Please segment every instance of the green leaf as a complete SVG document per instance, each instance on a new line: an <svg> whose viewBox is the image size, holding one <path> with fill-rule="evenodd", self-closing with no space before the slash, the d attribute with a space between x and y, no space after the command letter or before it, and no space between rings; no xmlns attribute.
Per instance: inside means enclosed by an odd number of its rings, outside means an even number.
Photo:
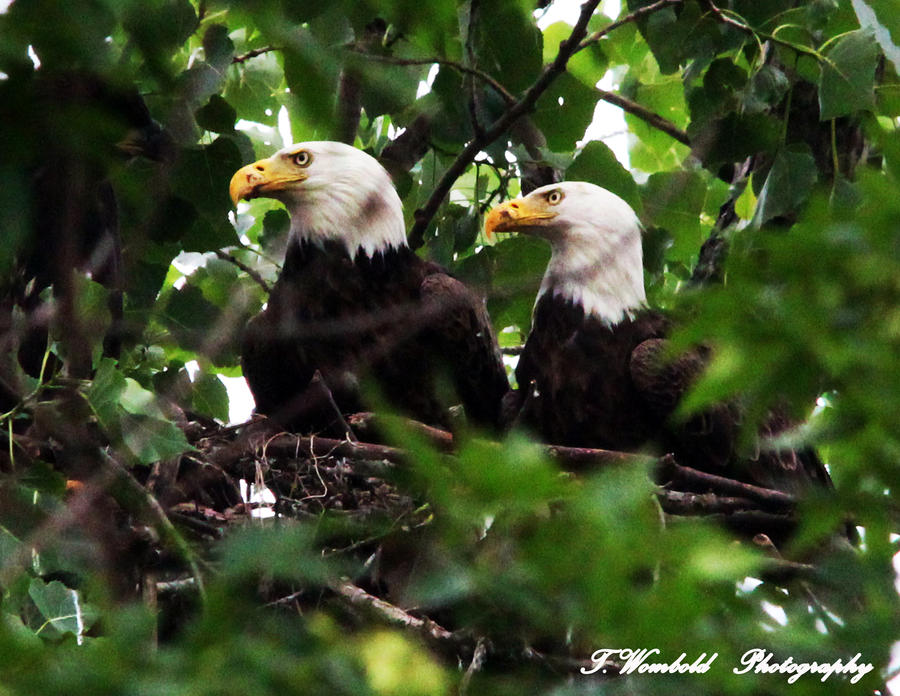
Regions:
<svg viewBox="0 0 900 696"><path fill-rule="evenodd" d="M331 131L331 126L334 116L334 97L337 93L341 66L334 52L307 29L301 29L284 37L288 42L283 55L285 80L290 90L288 108L291 114L294 140L300 141L326 138Z"/></svg>
<svg viewBox="0 0 900 696"><path fill-rule="evenodd" d="M97 415L101 423L106 427L117 420L120 397L127 387L126 379L116 367L115 361L109 358L103 358L86 393L86 397L92 409Z"/></svg>
<svg viewBox="0 0 900 696"><path fill-rule="evenodd" d="M13 561L25 562L30 555L30 553L22 554L26 547L22 541L18 538L9 530L0 525L0 559L2 559L4 570L5 572L20 564Z"/></svg>
<svg viewBox="0 0 900 696"><path fill-rule="evenodd" d="M586 129L592 120L597 98L597 94L595 90L587 86L568 73L564 73L555 80L544 94L538 99L533 117L535 123L545 136L550 150L560 152L573 150L577 141L583 138Z"/></svg>
<svg viewBox="0 0 900 696"><path fill-rule="evenodd" d="M761 225L773 218L797 213L802 205L806 202L818 177L818 171L813 157L808 151L798 151L782 150L776 157L760 193L754 221L756 225Z"/></svg>
<svg viewBox="0 0 900 696"><path fill-rule="evenodd" d="M473 207L467 208L465 214L457 219L453 229L454 251L461 253L470 248L475 242L481 229L481 220L478 214L477 207Z"/></svg>
<svg viewBox="0 0 900 696"><path fill-rule="evenodd" d="M80 637L92 626L97 617L96 611L84 603L78 592L67 587L57 580L46 584L40 578L35 578L30 583L28 593L44 619L44 623L38 633L54 635L70 633Z"/></svg>
<svg viewBox="0 0 900 696"><path fill-rule="evenodd" d="M767 114L740 114L733 112L710 123L697 124L693 122L688 126L688 134L691 138L692 150L703 162L706 167L715 172L717 168L723 164L737 162L755 154L773 149L779 141L781 129L779 120Z"/></svg>
<svg viewBox="0 0 900 696"><path fill-rule="evenodd" d="M182 346L192 351L200 351L218 319L220 314L220 309L207 300L200 289L190 283L172 293L167 304L163 318L164 322L177 338Z"/></svg>
<svg viewBox="0 0 900 696"><path fill-rule="evenodd" d="M181 240L183 250L202 253L236 245L238 242L238 238L233 227L224 216L214 220L203 217L196 218Z"/></svg>
<svg viewBox="0 0 900 696"><path fill-rule="evenodd" d="M253 122L273 125L275 121L274 113L280 108L279 93L283 93L284 74L282 70L276 53L270 52L259 55L241 64L236 64L227 69L227 79L222 96L233 106L240 117Z"/></svg>
<svg viewBox="0 0 900 696"><path fill-rule="evenodd" d="M689 151L687 147L662 131L652 126L642 119L627 113L625 119L629 129L636 137L632 142L629 153L632 167L648 173L669 170L680 166ZM680 79L676 76L663 76L655 71L649 71L645 82L624 84L622 92L641 105L673 122L677 126L682 128L687 125L687 117L684 92Z"/></svg>
<svg viewBox="0 0 900 696"><path fill-rule="evenodd" d="M875 38L885 55L892 63L896 71L900 74L900 14L895 0L852 0L853 7L862 27L874 33Z"/></svg>
<svg viewBox="0 0 900 696"><path fill-rule="evenodd" d="M676 71L680 64L684 49L683 43L671 40L672 36L679 34L675 29L677 22L677 17L675 11L669 7L658 12L653 13L642 22L642 29L647 42L651 47L660 69L663 74L670 74ZM629 7L634 6L629 2Z"/></svg>
<svg viewBox="0 0 900 696"><path fill-rule="evenodd" d="M542 46L542 37L527 9L514 0L497 0L491 4L489 21L477 22L478 38L476 45L476 56L478 65L496 77L513 93L525 90L534 82L541 68Z"/></svg>
<svg viewBox="0 0 900 696"><path fill-rule="evenodd" d="M590 141L582 150L565 172L566 180L590 182L607 189L620 196L640 214L643 209L642 201L636 184L632 176L620 163L610 148L600 141Z"/></svg>
<svg viewBox="0 0 900 696"><path fill-rule="evenodd" d="M204 33L202 43L205 56L205 62L221 73L231 64L231 60L234 53L234 45L230 37L228 27L222 24L210 24Z"/></svg>
<svg viewBox="0 0 900 696"><path fill-rule="evenodd" d="M107 434L114 439L120 437L122 442L141 463L149 464L181 453L190 448L182 431L173 424L167 421L156 403L156 395L140 386L136 381L125 377L116 367L114 361L107 358L102 361L86 394L89 403Z"/></svg>
<svg viewBox="0 0 900 696"><path fill-rule="evenodd" d="M758 200L754 193L753 182L749 180L743 191L735 202L735 213L743 220L751 220L755 212Z"/></svg>
<svg viewBox="0 0 900 696"><path fill-rule="evenodd" d="M111 47L107 38L118 30L113 8L106 2L85 2L79 5L77 12L61 14L56 11L60 8L40 2L27 2L18 4L12 3L3 18L3 44L15 44L21 42L20 47L31 46L40 59L44 70L71 70L76 67L89 71L106 68L111 58ZM10 40L18 33L19 42Z"/></svg>
<svg viewBox="0 0 900 696"><path fill-rule="evenodd" d="M699 2L686 2L675 8L666 8L644 17L638 24L657 61L661 73L665 75L676 73L681 65L687 64L690 59L696 59L702 64L711 60L714 56L738 47L745 42L745 35L735 28L727 27L715 21ZM652 4L650 0L628 0L628 7L632 10Z"/></svg>
<svg viewBox="0 0 900 696"><path fill-rule="evenodd" d="M196 269L191 275L189 281L190 285L200 289L206 299L222 309L229 308L237 310L241 305L241 291L237 285L242 272L232 263L223 259L213 258L206 260L203 266Z"/></svg>
<svg viewBox="0 0 900 696"><path fill-rule="evenodd" d="M471 121L464 100L459 97L463 92L463 82L461 76L455 71L447 67L442 66L439 70L432 85L432 94L422 101L431 102L431 96L440 108L436 108L437 113L432 127L435 135L441 142L458 144L467 141L472 135Z"/></svg>
<svg viewBox="0 0 900 696"><path fill-rule="evenodd" d="M672 237L673 243L668 255L673 260L691 265L696 259L696 255L706 236L701 231L700 217L705 205L706 193L706 185L701 175L695 172L678 171L653 174L642 188L644 207L644 222L649 227L660 227L666 229Z"/></svg>
<svg viewBox="0 0 900 696"><path fill-rule="evenodd" d="M783 71L774 66L766 65L753 74L749 87L745 91L742 102L746 112L751 113L761 112L776 107L790 88L790 84Z"/></svg>
<svg viewBox="0 0 900 696"><path fill-rule="evenodd" d="M857 30L842 37L826 54L828 62L821 67L819 90L820 118L824 121L853 113L860 110L873 109L875 105L874 86L875 74L878 58L878 45L873 39L871 32L866 30Z"/></svg>
<svg viewBox="0 0 900 696"><path fill-rule="evenodd" d="M259 236L259 243L267 252L271 253L273 249L277 250L279 257L283 251L286 243L291 224L290 217L286 210L282 208L266 211L263 218L262 231Z"/></svg>
<svg viewBox="0 0 900 696"><path fill-rule="evenodd" d="M542 240L525 236L518 236L503 240L492 247L495 254L494 283L488 305L489 311L495 326L499 329L512 325L519 327L522 331L526 331L531 322L531 314L537 292L548 262L550 253L549 245Z"/></svg>
<svg viewBox="0 0 900 696"><path fill-rule="evenodd" d="M199 375L193 384L192 397L192 404L195 410L203 414L227 423L229 419L229 401L226 387L217 375L203 372Z"/></svg>
<svg viewBox="0 0 900 696"><path fill-rule="evenodd" d="M234 130L234 124L237 117L235 110L224 98L217 94L211 96L208 102L196 112L195 117L199 126L204 129L215 132L230 132Z"/></svg>
<svg viewBox="0 0 900 696"><path fill-rule="evenodd" d="M384 630L372 632L363 637L359 645L359 654L368 674L374 693L386 695L425 696L450 693L450 677L441 667L435 656L426 652L421 644L401 634Z"/></svg>
<svg viewBox="0 0 900 696"><path fill-rule="evenodd" d="M385 114L395 115L402 112L414 100L419 83L427 77L428 66L392 66L361 58L350 56L345 63L345 70L352 70L358 80L360 101L367 116L371 118Z"/></svg>
<svg viewBox="0 0 900 696"><path fill-rule="evenodd" d="M187 441L183 432L174 423L141 415L130 414L122 412L120 422L122 441L141 463L148 464L178 456L191 448Z"/></svg>
<svg viewBox="0 0 900 696"><path fill-rule="evenodd" d="M324 583L329 581L329 570L332 565L314 546L315 535L312 527L295 524L287 524L278 528L246 526L226 538L221 551L223 558L223 573L233 578L252 577L263 574L269 577L316 583Z"/></svg>
<svg viewBox="0 0 900 696"><path fill-rule="evenodd" d="M191 203L199 211L207 216L213 221L222 220L233 207L228 192L231 176L242 164L242 156L234 140L227 136L221 136L207 146L186 149L182 154L171 177L171 185L174 193Z"/></svg>
<svg viewBox="0 0 900 696"><path fill-rule="evenodd" d="M780 0L734 0L731 7L741 18L745 22L754 27L761 28L765 26L766 22L777 20L784 21L783 16L785 12L785 3Z"/></svg>
<svg viewBox="0 0 900 696"><path fill-rule="evenodd" d="M575 77L588 87L593 88L606 72L608 65L608 60L599 42L595 42L577 53L567 62L566 71ZM543 30L543 63L549 63L554 60L559 50L560 43L570 37L572 26L564 22L556 22Z"/></svg>
<svg viewBox="0 0 900 696"><path fill-rule="evenodd" d="M152 61L157 55L173 50L187 39L197 27L197 16L189 0L157 0L130 6L123 20L124 27L130 32L132 38L148 56L153 56Z"/></svg>
<svg viewBox="0 0 900 696"><path fill-rule="evenodd" d="M127 413L156 417L162 419L163 415L158 406L156 400L156 393L143 388L138 382L130 378L125 378L125 388L119 398L119 404Z"/></svg>

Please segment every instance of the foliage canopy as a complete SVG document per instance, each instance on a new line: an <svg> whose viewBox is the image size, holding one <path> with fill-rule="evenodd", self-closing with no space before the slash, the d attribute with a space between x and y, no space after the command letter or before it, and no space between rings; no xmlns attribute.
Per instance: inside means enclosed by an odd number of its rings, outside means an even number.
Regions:
<svg viewBox="0 0 900 696"><path fill-rule="evenodd" d="M6 450L0 472L0 694L260 693L283 694L599 693L600 686L540 656L563 652L584 657L599 647L659 647L663 658L720 653L709 674L610 681L602 689L654 693L860 693L882 684L900 618L891 560L897 550L900 461L900 16L889 0L671 0L588 3L554 22L555 4L525 0L366 1L14 0L0 17L0 279L3 283L0 405ZM629 467L569 478L517 433L501 446L472 439L451 462L402 427L393 434L414 462L393 484L424 505L402 520L323 513L310 521L251 525L208 552L181 522L175 527L135 481L173 458L204 471L202 440L185 427L185 416L227 423L230 403L222 378L240 376L236 337L277 276L287 230L286 213L271 201L255 200L233 211L226 191L234 170L281 147L288 132L294 140L343 139L381 158L401 193L414 247L487 294L490 313L506 346L521 344L548 250L530 238L489 243L480 232L482 215L494 202L559 178L592 181L626 198L645 223L645 266L650 301L684 317L679 343L708 342L717 356L685 410L742 394L751 427L776 400L811 421L789 437L816 446L831 469L837 492L804 502L792 555L818 563L817 582L741 582L761 575L767 558L708 523L662 520L644 467ZM114 582L92 568L104 553L121 552L112 522L124 511L148 522L151 546L165 549L160 578L187 558L208 584L205 593L176 594L176 627L158 626L148 605L123 604ZM415 560L418 568L394 600L438 615L466 632L444 640L341 605L341 583L372 570L355 551L374 546ZM862 682L734 675L742 653L757 646L802 661L861 658L878 668ZM865 530L859 551L824 554L821 539L848 515ZM304 615L259 609L258 596L303 596ZM95 264L101 231L117 241L116 268ZM65 490L67 480L91 478L117 500ZM586 128L622 108L625 125L598 123L604 137L585 140ZM466 668L483 644L465 637L490 637L484 669ZM628 156L605 145L621 126Z"/></svg>

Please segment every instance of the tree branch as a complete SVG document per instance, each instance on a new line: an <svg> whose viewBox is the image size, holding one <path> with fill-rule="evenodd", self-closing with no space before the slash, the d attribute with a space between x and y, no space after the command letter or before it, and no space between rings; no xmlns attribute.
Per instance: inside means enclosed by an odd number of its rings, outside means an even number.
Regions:
<svg viewBox="0 0 900 696"><path fill-rule="evenodd" d="M274 51L283 50L279 47L271 46L266 46L248 51L243 54L237 55L232 58L232 64L241 64L255 57Z"/></svg>
<svg viewBox="0 0 900 696"><path fill-rule="evenodd" d="M561 467L567 471L574 472L589 471L610 466L637 465L655 461L655 458L645 455L638 455L619 451L591 448L572 447L555 445L547 445L546 450L547 455Z"/></svg>
<svg viewBox="0 0 900 696"><path fill-rule="evenodd" d="M793 509L796 505L796 498L784 492L752 485L721 476L707 473L678 464L673 457L668 455L659 459L658 479L677 483L692 485L723 494L746 498L763 504L767 507L782 510Z"/></svg>
<svg viewBox="0 0 900 696"><path fill-rule="evenodd" d="M667 134L677 141L689 146L691 145L690 140L687 134L670 121L635 102L612 92L596 88L601 99L620 108L624 111L633 115L643 120L651 126Z"/></svg>
<svg viewBox="0 0 900 696"><path fill-rule="evenodd" d="M508 108L506 112L479 137L473 138L443 175L424 207L415 213L416 219L409 236L410 246L414 249L421 247L424 242L424 233L453 184L471 163L481 150L505 132L513 122L533 109L536 102L558 76L564 72L570 58L578 49L580 41L584 38L589 21L600 0L589 0L582 6L580 15L568 39L562 42L555 60L544 67L539 77L523 96Z"/></svg>
<svg viewBox="0 0 900 696"><path fill-rule="evenodd" d="M408 173L412 168L428 151L431 133L432 115L424 111L409 122L405 130L384 148L379 159L395 181L402 175Z"/></svg>
<svg viewBox="0 0 900 696"><path fill-rule="evenodd" d="M731 514L737 512L756 509L754 502L746 498L721 496L714 493L695 493L664 489L656 493L664 511L670 514L685 516L695 516L717 514Z"/></svg>
<svg viewBox="0 0 900 696"><path fill-rule="evenodd" d="M217 257L223 260L233 264L238 268L244 272L262 288L267 294L271 292L271 288L267 282L260 276L258 272L248 266L239 260L234 256L220 250L213 251Z"/></svg>
<svg viewBox="0 0 900 696"><path fill-rule="evenodd" d="M404 427L427 439L434 448L442 452L452 452L454 447L453 433L413 420L404 420ZM361 412L352 414L347 417L348 424L363 436L372 439L376 439L385 426L389 425L390 418L371 412Z"/></svg>
<svg viewBox="0 0 900 696"><path fill-rule="evenodd" d="M340 76L338 93L335 105L335 120L332 135L335 140L352 145L356 137L361 117L361 89L358 77L350 67L345 67L342 71Z"/></svg>
<svg viewBox="0 0 900 696"><path fill-rule="evenodd" d="M470 643L468 636L462 636L449 631L430 619L415 617L397 606L369 593L347 580L341 580L330 584L330 589L353 605L366 607L392 624L399 625L411 630L428 640L449 641L455 643Z"/></svg>
<svg viewBox="0 0 900 696"><path fill-rule="evenodd" d="M329 583L329 588L337 595L353 606L361 607L390 624L410 630L436 647L450 650L458 656L463 655L470 658L470 665L463 679L463 687L467 686L473 673L481 669L489 654L502 660L523 661L556 671L575 672L581 668L590 669L593 665L592 660L566 656L547 655L529 646L519 649L506 645L496 646L485 638L473 636L467 631L449 631L428 617L420 618L368 592L346 579ZM616 676L620 663L609 660L610 672L609 677ZM465 695L466 689L461 687L460 693Z"/></svg>

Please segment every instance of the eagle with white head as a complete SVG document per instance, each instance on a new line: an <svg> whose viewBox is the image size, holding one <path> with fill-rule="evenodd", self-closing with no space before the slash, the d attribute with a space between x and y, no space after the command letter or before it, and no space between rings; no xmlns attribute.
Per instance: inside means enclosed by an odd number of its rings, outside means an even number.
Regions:
<svg viewBox="0 0 900 696"><path fill-rule="evenodd" d="M407 415L427 423L446 423L448 407L461 401L470 420L486 428L499 426L502 398L510 387L483 301L439 267L420 258L407 246L402 204L386 170L370 155L343 143L322 141L294 144L265 159L247 165L234 174L229 188L233 202L264 196L283 202L291 217L291 229L284 265L264 311L249 322L243 338L242 367L259 411L294 429L309 431L325 428L334 420L334 407L322 403L320 391L308 388L318 370L342 414L365 409L365 383L372 383L389 404Z"/></svg>
<svg viewBox="0 0 900 696"><path fill-rule="evenodd" d="M622 198L594 184L572 181L541 187L522 198L508 201L490 210L485 225L486 234L517 232L548 240L552 254L535 304L531 330L516 369L520 421L554 444L673 454L680 464L763 486L794 492L803 491L810 482L831 486L829 474L813 451L765 449L747 453L738 446L740 411L738 403L719 405L680 423L672 419L677 404L708 363L709 349L702 347L670 360L665 338L670 328L668 318L646 306L643 270L641 225L635 212ZM770 437L789 426L787 419L773 414L764 425L760 435Z"/></svg>

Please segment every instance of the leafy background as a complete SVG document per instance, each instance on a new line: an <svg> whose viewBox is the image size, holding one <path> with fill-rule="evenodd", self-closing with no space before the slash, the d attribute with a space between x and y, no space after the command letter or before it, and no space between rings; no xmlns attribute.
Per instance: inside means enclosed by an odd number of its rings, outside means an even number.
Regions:
<svg viewBox="0 0 900 696"><path fill-rule="evenodd" d="M757 645L800 659L846 659L859 652L886 676L899 619L894 582L900 435L900 198L900 14L889 0L814 0L807 2L676 0L587 3L591 13L565 70L547 69L566 48L580 11L526 0L408 2L210 1L14 0L0 17L0 276L3 280L2 424L7 444L0 485L0 693L601 693L622 691L716 693L861 693L881 685L877 673L861 683L736 676L728 667ZM416 546L421 569L401 592L405 606L424 607L501 646L483 669L469 669L421 636L370 617L351 621L326 598L300 615L259 610L255 589L261 583L331 589L338 578L363 572L357 564L319 553L332 520L247 528L205 556L206 593L161 642L151 605L121 602L112 581L93 572L97 537L113 548L117 539L85 528L64 488L74 472L102 468L104 484L128 511L152 509L124 476L191 451L181 423L185 413L228 422L230 397L222 378L240 377L236 337L278 274L288 221L279 205L261 199L232 210L226 187L235 169L282 147L286 132L295 140L344 139L382 159L401 193L414 246L484 292L504 346L521 344L548 251L532 239L484 240L480 220L491 204L557 177L591 181L622 195L645 222L646 277L651 301L684 317L679 342L709 342L717 356L686 409L741 392L749 406L749 425L778 399L811 421L791 437L817 445L836 481L836 495L805 504L793 556L816 556L826 581L816 587L749 583L764 559L706 524L661 524L645 471L632 468L567 479L517 435L499 448L472 442L451 467L407 432L395 434L418 462L402 485L427 494L431 520L402 543ZM659 647L666 656L717 651L719 668L701 677L595 682L562 677L521 658L522 648L547 645L584 655L598 647ZM849 514L865 532L859 552L821 556L821 536ZM79 244L114 228L122 267L104 276ZM182 532L158 519L152 529L166 548L192 554ZM63 444L54 466L29 452L28 436ZM50 332L28 353L34 324ZM342 530L357 539L386 531Z"/></svg>

